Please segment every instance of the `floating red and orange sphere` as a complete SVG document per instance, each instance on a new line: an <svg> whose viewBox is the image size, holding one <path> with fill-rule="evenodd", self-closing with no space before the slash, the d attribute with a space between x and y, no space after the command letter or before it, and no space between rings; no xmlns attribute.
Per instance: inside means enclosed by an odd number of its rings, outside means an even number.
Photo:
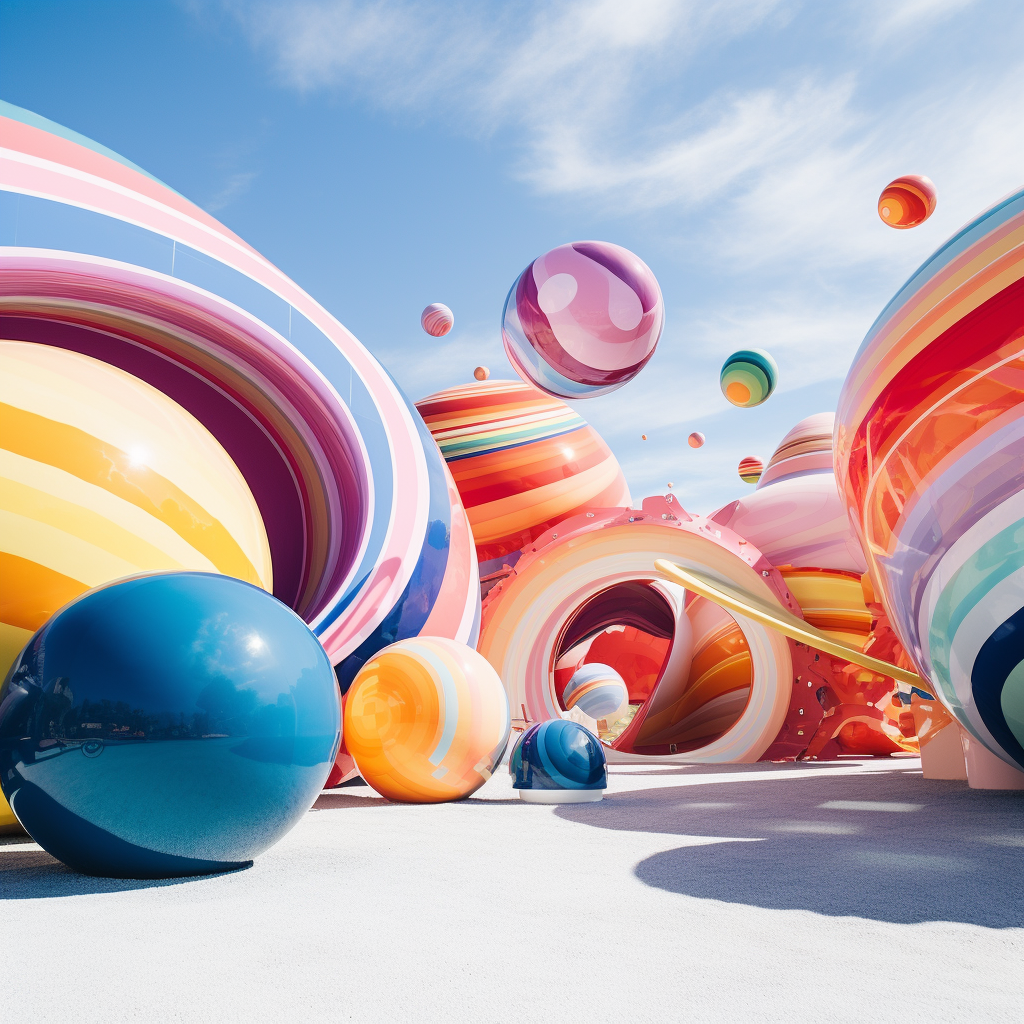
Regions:
<svg viewBox="0 0 1024 1024"><path fill-rule="evenodd" d="M704 444L706 439L704 434L698 431L694 431L688 437L688 445L694 449L700 449Z"/></svg>
<svg viewBox="0 0 1024 1024"><path fill-rule="evenodd" d="M882 192L878 201L878 213L883 222L896 229L907 229L920 225L932 215L936 207L937 195L934 183L927 177L920 175L904 175L889 183Z"/></svg>
<svg viewBox="0 0 1024 1024"><path fill-rule="evenodd" d="M738 467L738 473L742 481L749 484L756 484L760 478L764 468L763 462L759 459L755 457L746 457L740 460Z"/></svg>

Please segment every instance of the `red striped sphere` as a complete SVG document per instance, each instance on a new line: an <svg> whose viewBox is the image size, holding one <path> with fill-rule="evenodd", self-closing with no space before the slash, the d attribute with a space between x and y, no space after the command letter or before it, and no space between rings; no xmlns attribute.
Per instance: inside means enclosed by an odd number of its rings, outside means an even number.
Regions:
<svg viewBox="0 0 1024 1024"><path fill-rule="evenodd" d="M556 523L589 507L616 507L630 505L629 489L616 459L599 434L567 404L520 381L488 380L454 387L422 399L416 404L449 466L468 514L481 563L518 552Z"/></svg>
<svg viewBox="0 0 1024 1024"><path fill-rule="evenodd" d="M441 303L432 303L422 311L420 320L423 330L428 334L434 337L441 337L450 332L454 323L454 317L450 308Z"/></svg>
<svg viewBox="0 0 1024 1024"><path fill-rule="evenodd" d="M756 484L760 478L764 468L763 462L759 459L755 457L747 457L740 460L738 467L738 472L740 477L743 482L751 484Z"/></svg>
<svg viewBox="0 0 1024 1024"><path fill-rule="evenodd" d="M936 208L937 194L934 184L929 178L919 175L905 175L889 183L882 192L878 201L878 210L880 218L891 227L899 229L906 229L918 226L930 217Z"/></svg>

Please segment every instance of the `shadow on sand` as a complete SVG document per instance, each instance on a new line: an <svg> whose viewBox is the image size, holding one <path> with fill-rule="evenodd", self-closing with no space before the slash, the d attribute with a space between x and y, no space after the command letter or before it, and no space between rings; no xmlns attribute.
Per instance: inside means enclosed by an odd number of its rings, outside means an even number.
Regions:
<svg viewBox="0 0 1024 1024"><path fill-rule="evenodd" d="M645 884L675 893L772 909L803 909L830 916L855 916L890 922L954 921L993 927L1024 927L1024 793L969 790L966 783L923 780L918 768L824 776L814 769L790 765L770 778L744 780L738 766L725 774L719 767L684 770L692 784L610 795L602 803L558 807L559 817L600 828L718 838L724 842L684 846L646 858L633 869ZM700 775L719 775L713 783L701 784ZM769 766L745 766L746 774Z"/></svg>
<svg viewBox="0 0 1024 1024"><path fill-rule="evenodd" d="M6 837L0 838L0 900L44 898L109 893L168 886L222 877L221 874L163 879L119 879L94 877L76 872L45 852L35 847L28 835L19 838Z"/></svg>

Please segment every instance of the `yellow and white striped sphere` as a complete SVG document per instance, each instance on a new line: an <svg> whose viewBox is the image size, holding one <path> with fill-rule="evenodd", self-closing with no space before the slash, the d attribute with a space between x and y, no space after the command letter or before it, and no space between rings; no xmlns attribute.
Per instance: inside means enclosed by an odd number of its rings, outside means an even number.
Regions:
<svg viewBox="0 0 1024 1024"><path fill-rule="evenodd" d="M210 571L239 578L270 591L272 587L271 551L259 509L241 473L212 434L186 410L148 384L119 369L85 355L27 342L0 341L0 679L35 630L63 605L89 588L142 571L168 570Z"/></svg>

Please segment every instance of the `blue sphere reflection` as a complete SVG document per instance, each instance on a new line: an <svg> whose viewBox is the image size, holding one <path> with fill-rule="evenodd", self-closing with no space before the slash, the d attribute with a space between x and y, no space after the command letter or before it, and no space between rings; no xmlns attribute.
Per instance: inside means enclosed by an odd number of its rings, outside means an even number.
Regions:
<svg viewBox="0 0 1024 1024"><path fill-rule="evenodd" d="M267 593L231 577L181 571L135 577L92 590L57 612L33 637L0 687L0 785L23 825L42 847L76 870L98 875L141 878L193 875L240 868L283 836L311 806L326 779L340 743L340 700L332 667L320 643L296 614Z"/></svg>

